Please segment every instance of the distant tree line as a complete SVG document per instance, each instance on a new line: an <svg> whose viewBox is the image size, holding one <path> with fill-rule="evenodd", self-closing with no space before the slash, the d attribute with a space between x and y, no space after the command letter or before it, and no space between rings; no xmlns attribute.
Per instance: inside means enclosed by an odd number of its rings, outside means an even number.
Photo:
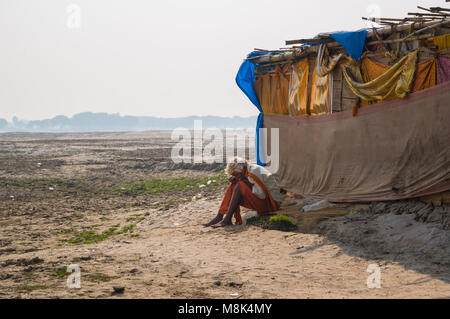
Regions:
<svg viewBox="0 0 450 319"><path fill-rule="evenodd" d="M24 132L80 132L113 131L131 131L154 130L169 130L177 128L182 128L193 129L195 120L202 120L203 128L217 128L221 129L230 128L254 128L256 124L256 116L244 117L195 116L175 118L162 118L146 116L122 116L118 114L99 113L83 112L70 117L59 115L49 119L28 121L19 119L15 116L10 122L0 118L0 131L7 132L13 132L17 131Z"/></svg>
<svg viewBox="0 0 450 319"><path fill-rule="evenodd" d="M5 127L9 124L8 123L5 119L0 118L0 129L2 129L7 128Z"/></svg>

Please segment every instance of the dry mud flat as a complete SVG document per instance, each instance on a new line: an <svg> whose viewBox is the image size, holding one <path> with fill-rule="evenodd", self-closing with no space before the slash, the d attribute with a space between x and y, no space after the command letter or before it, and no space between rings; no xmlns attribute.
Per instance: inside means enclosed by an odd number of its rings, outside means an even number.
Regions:
<svg viewBox="0 0 450 319"><path fill-rule="evenodd" d="M450 243L448 206L428 204L415 200L393 203L376 203L369 205L340 205L317 212L300 213L300 207L287 202L282 211L296 221L299 230L288 232L264 229L254 226L234 226L221 229L204 228L200 224L214 216L219 205L225 184L220 165L174 165L169 159L171 147L170 134L163 132L135 133L47 134L0 134L0 298L303 298L450 298ZM81 272L81 288L68 288L66 266L79 265ZM367 288L368 267L375 263L381 271L381 288Z"/></svg>

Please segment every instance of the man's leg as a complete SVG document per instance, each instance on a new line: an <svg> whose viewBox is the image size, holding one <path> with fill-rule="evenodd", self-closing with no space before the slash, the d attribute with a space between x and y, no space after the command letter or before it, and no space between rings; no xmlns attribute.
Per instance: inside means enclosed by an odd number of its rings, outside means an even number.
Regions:
<svg viewBox="0 0 450 319"><path fill-rule="evenodd" d="M219 212L211 221L205 224L203 224L203 226L208 227L216 224L223 220L223 216L225 215L228 210L232 197L233 192L235 185L236 184L230 184L227 189L226 191L220 207Z"/></svg>
<svg viewBox="0 0 450 319"><path fill-rule="evenodd" d="M216 216L215 218L214 218L209 222L205 224L203 224L203 226L208 227L216 224L223 220L223 214L219 212Z"/></svg>
<svg viewBox="0 0 450 319"><path fill-rule="evenodd" d="M218 225L216 226L221 227L231 225L232 225L232 221L231 220L233 215L237 210L242 200L242 197L241 186L239 182L234 188L230 202L228 208L228 210L225 217L222 222Z"/></svg>

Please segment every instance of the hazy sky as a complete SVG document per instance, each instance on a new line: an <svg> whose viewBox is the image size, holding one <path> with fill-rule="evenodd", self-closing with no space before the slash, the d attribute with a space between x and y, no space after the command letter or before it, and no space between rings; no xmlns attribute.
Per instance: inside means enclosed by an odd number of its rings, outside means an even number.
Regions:
<svg viewBox="0 0 450 319"><path fill-rule="evenodd" d="M449 7L445 0L398 1L390 0L371 1L359 0L344 1L256 0L191 0L187 1L175 0L154 1L148 0L0 0L0 118L10 119L15 115L22 119L42 119L62 114L69 116L84 111L171 117L193 115L249 116L258 113L235 84L235 75L244 57L255 48L276 49L284 46L284 40L309 37L321 32L341 30L355 30L367 26L361 18L377 11L384 17L403 17L408 12L417 12L416 5ZM77 29L77 12L69 4L76 4L80 9L80 25Z"/></svg>

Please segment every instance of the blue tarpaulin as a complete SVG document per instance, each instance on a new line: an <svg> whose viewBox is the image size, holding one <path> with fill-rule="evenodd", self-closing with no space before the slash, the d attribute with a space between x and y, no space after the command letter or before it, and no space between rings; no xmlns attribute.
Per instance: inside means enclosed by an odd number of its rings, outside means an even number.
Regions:
<svg viewBox="0 0 450 319"><path fill-rule="evenodd" d="M363 52L366 37L368 30L360 30L358 31L353 31L351 32L343 31L331 33L326 33L329 35L346 49L348 55L355 60L359 60Z"/></svg>
<svg viewBox="0 0 450 319"><path fill-rule="evenodd" d="M276 52L252 51L248 56L246 60L242 63L236 76L236 82L238 86L250 100L258 109L260 113L257 120L255 140L256 148L256 157L258 165L265 166L265 165L261 158L260 149L260 143L259 128L263 128L263 111L260 104L253 86L253 82L255 81L255 68L257 64L248 59L255 56L269 55L273 55L279 53Z"/></svg>
<svg viewBox="0 0 450 319"><path fill-rule="evenodd" d="M265 166L265 164L262 158L264 154L260 154L261 150L261 144L259 130L261 128L263 128L263 118L264 114L261 112L260 112L257 119L256 130L255 138L256 148L256 156L257 164L261 166Z"/></svg>
<svg viewBox="0 0 450 319"><path fill-rule="evenodd" d="M253 86L255 69L256 65L249 60L245 60L241 65L236 77L236 82L239 87L250 100L258 109L261 112L263 112Z"/></svg>
<svg viewBox="0 0 450 319"><path fill-rule="evenodd" d="M279 53L277 52L252 51L247 57L246 60L242 63L236 76L236 82L238 86L250 100L258 109L262 113L262 109L261 107L255 91L254 92L253 82L256 80L254 75L255 73L255 68L258 64L253 62L248 59L256 56L271 55Z"/></svg>

